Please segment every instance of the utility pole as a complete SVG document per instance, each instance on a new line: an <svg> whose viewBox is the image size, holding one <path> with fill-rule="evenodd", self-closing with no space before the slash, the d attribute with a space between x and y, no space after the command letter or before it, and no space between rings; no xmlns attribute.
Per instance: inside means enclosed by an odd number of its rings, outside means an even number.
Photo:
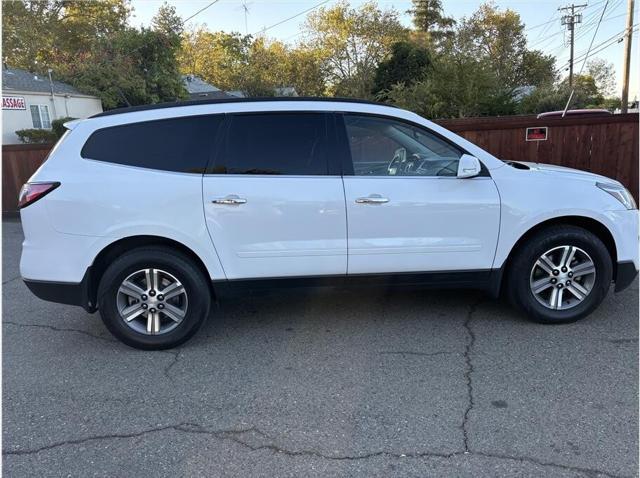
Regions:
<svg viewBox="0 0 640 478"><path fill-rule="evenodd" d="M578 5L572 4L568 6L558 8L559 11L570 11L570 13L566 14L561 17L561 25L566 25L570 33L570 57L569 66L570 70L569 77L569 86L573 87L573 74L574 52L574 39L575 25L582 22L582 13L576 13L576 9L582 8L587 6L587 4Z"/></svg>
<svg viewBox="0 0 640 478"><path fill-rule="evenodd" d="M628 99L629 77L630 73L631 51L632 42L633 24L634 0L628 0L628 6L627 21L625 37L624 51L622 87L621 110L622 113L627 113L628 109Z"/></svg>

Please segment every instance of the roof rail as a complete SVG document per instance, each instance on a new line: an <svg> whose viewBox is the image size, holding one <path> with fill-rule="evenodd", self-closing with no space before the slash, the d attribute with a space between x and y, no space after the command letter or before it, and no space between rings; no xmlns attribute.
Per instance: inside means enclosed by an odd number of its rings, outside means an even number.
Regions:
<svg viewBox="0 0 640 478"><path fill-rule="evenodd" d="M120 108L107 111L93 115L89 118L108 116L126 113L187 106L215 104L256 102L307 101L332 102L339 102L367 104L392 107L396 106L384 103L351 98L333 97L256 97L254 98L230 98L216 99L192 100L169 102Z"/></svg>

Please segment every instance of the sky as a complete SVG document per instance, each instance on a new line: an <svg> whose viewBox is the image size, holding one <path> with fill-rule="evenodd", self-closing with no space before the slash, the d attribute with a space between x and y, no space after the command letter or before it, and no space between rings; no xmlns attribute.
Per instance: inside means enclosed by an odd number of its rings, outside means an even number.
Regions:
<svg viewBox="0 0 640 478"><path fill-rule="evenodd" d="M187 28L204 25L210 30L255 34L261 34L264 28L266 36L293 44L302 39L302 29L306 15L304 11L322 4L320 8L333 5L339 0L275 0L219 0L186 23ZM604 7L607 7L593 44L593 54L588 59L602 58L614 65L617 83L616 96L620 95L623 66L623 42L614 41L621 37L626 25L627 0L573 0L574 4L587 4L587 8L582 8L583 22L576 26L575 54L577 60L574 65L574 71L579 73L583 62L581 57L588 49ZM567 65L569 59L568 32L560 23L561 12L557 8L570 4L570 0L496 0L496 5L502 9L509 8L519 13L524 24L529 47L556 56L558 67ZM131 23L137 26L148 26L152 18L164 0L132 0L133 12ZM458 20L473 13L482 2L475 0L442 0L444 13ZM634 32L632 47L632 57L629 100L640 96L638 59L640 32ZM187 18L210 4L212 0L167 0L182 18ZM394 9L399 12L402 23L411 27L411 16L407 12L411 7L411 0L377 0L379 7L383 9ZM640 21L640 5L636 5L634 16L634 26ZM350 6L362 5L366 0L349 0ZM568 69L561 74L567 76ZM247 9L246 17L243 4Z"/></svg>

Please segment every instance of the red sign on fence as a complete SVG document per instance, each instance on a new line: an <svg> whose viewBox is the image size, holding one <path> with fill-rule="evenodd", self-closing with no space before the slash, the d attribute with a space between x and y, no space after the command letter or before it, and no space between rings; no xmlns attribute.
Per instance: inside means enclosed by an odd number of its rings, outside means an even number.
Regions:
<svg viewBox="0 0 640 478"><path fill-rule="evenodd" d="M26 110L26 103L24 97L12 96L2 96L2 110Z"/></svg>
<svg viewBox="0 0 640 478"><path fill-rule="evenodd" d="M526 141L542 141L547 140L547 127L532 127L526 129Z"/></svg>

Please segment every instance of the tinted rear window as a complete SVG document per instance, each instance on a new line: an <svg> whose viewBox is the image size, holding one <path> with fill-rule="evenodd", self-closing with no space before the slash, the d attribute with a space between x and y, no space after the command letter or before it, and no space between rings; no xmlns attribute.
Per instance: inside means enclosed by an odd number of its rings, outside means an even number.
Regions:
<svg viewBox="0 0 640 478"><path fill-rule="evenodd" d="M83 158L131 166L169 171L193 173L203 173L211 154L216 134L223 120L223 115L189 117L134 123L97 130L89 137L81 152Z"/></svg>
<svg viewBox="0 0 640 478"><path fill-rule="evenodd" d="M267 113L265 114L239 114L229 115L229 126L227 138L221 160L227 174L269 174L292 175L328 175L326 147L326 126L325 115L321 113Z"/></svg>

